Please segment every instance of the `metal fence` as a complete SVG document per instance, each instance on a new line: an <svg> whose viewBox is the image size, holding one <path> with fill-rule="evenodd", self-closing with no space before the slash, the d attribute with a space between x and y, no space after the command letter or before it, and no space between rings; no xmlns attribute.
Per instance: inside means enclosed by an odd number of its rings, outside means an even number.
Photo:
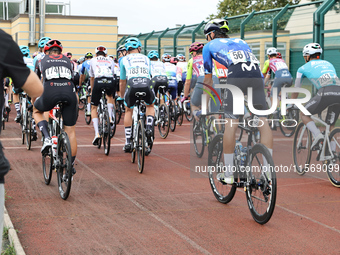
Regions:
<svg viewBox="0 0 340 255"><path fill-rule="evenodd" d="M320 43L324 50L323 58L333 63L337 71L340 72L340 64L338 60L340 56L340 31L339 27L340 19L340 0L321 0L297 5L286 5L285 7L264 11L254 12L247 14L225 18L229 21L230 37L238 37L245 40L259 59L261 63L264 63L266 56L266 49L270 47L277 47L283 56L290 68L291 73L294 75L299 67L305 63L302 57L302 49L305 44L312 42ZM205 41L203 31L206 20L198 24L186 25L179 27L135 35L124 36L117 44L117 49L129 37L137 37L142 41L144 54L152 50L158 50L159 54L167 53L174 55L181 53L185 55L189 58L188 48L193 41Z"/></svg>

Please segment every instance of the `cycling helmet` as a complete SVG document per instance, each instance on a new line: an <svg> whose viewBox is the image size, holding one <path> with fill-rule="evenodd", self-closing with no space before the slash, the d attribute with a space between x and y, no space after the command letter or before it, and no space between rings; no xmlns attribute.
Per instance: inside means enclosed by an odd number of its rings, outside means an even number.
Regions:
<svg viewBox="0 0 340 255"><path fill-rule="evenodd" d="M280 52L277 52L277 58L282 58L282 56Z"/></svg>
<svg viewBox="0 0 340 255"><path fill-rule="evenodd" d="M125 45L122 45L118 47L117 52L124 51L126 51Z"/></svg>
<svg viewBox="0 0 340 255"><path fill-rule="evenodd" d="M96 55L98 52L103 52L106 56L107 52L107 48L105 46L99 45L101 46L96 47L95 51Z"/></svg>
<svg viewBox="0 0 340 255"><path fill-rule="evenodd" d="M93 54L91 52L87 52L84 57L85 58L93 58Z"/></svg>
<svg viewBox="0 0 340 255"><path fill-rule="evenodd" d="M155 57L159 58L159 55L157 51L155 50L153 50L148 53L148 58L151 59Z"/></svg>
<svg viewBox="0 0 340 255"><path fill-rule="evenodd" d="M43 37L39 40L38 45L39 48L44 48L45 44L52 39L49 37Z"/></svg>
<svg viewBox="0 0 340 255"><path fill-rule="evenodd" d="M307 56L316 54L317 53L323 54L322 53L323 51L321 47L318 43L310 43L305 46L304 45L303 52L303 56Z"/></svg>
<svg viewBox="0 0 340 255"><path fill-rule="evenodd" d="M221 19L214 19L210 21L205 25L204 32L204 33L206 36L211 32L218 31L226 33L229 31L228 22L227 20Z"/></svg>
<svg viewBox="0 0 340 255"><path fill-rule="evenodd" d="M131 48L133 49L137 49L138 47L142 47L142 45L138 38L132 37L125 40L125 47L127 51L128 49L128 52Z"/></svg>
<svg viewBox="0 0 340 255"><path fill-rule="evenodd" d="M195 42L191 44L189 48L189 51L190 53L194 51L198 51L198 50L203 48L204 46L204 44L200 42Z"/></svg>
<svg viewBox="0 0 340 255"><path fill-rule="evenodd" d="M165 62L170 62L171 59L171 55L166 53L165 52L162 56L162 60Z"/></svg>
<svg viewBox="0 0 340 255"><path fill-rule="evenodd" d="M72 53L70 52L66 52L66 56L71 59L72 57Z"/></svg>
<svg viewBox="0 0 340 255"><path fill-rule="evenodd" d="M177 58L179 62L184 62L186 60L184 55L183 54L179 54L175 57Z"/></svg>
<svg viewBox="0 0 340 255"><path fill-rule="evenodd" d="M48 41L45 45L44 49L44 53L54 47L58 47L62 52L63 47L60 41L58 40L53 39L53 40Z"/></svg>
<svg viewBox="0 0 340 255"><path fill-rule="evenodd" d="M80 63L84 61L86 59L84 57L80 57L78 60L78 63Z"/></svg>
<svg viewBox="0 0 340 255"><path fill-rule="evenodd" d="M112 55L107 56L111 58L114 59L114 56Z"/></svg>
<svg viewBox="0 0 340 255"><path fill-rule="evenodd" d="M27 46L19 46L20 49L22 53L25 57L28 57L30 52L29 47Z"/></svg>
<svg viewBox="0 0 340 255"><path fill-rule="evenodd" d="M170 63L175 64L179 63L178 62L178 59L175 57L171 57L170 62Z"/></svg>
<svg viewBox="0 0 340 255"><path fill-rule="evenodd" d="M276 55L277 53L277 49L273 47L269 48L267 50L267 55L271 56L272 55Z"/></svg>

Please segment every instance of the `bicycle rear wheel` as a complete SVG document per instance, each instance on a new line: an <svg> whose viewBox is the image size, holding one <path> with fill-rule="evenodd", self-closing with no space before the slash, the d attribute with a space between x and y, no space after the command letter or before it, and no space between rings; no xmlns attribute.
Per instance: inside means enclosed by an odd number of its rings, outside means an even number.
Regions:
<svg viewBox="0 0 340 255"><path fill-rule="evenodd" d="M108 112L105 112L103 116L103 121L102 125L103 129L103 139L104 151L105 155L109 155L110 150L111 132L110 118L109 117Z"/></svg>
<svg viewBox="0 0 340 255"><path fill-rule="evenodd" d="M66 133L62 132L59 137L58 140L58 151L57 151L59 162L57 169L58 182L59 192L62 199L66 200L68 197L70 193L72 180L72 162L71 147L69 139Z"/></svg>
<svg viewBox="0 0 340 255"><path fill-rule="evenodd" d="M43 172L44 180L46 185L50 185L49 184L51 180L52 175L53 159L52 152L52 148L50 148L47 154L42 155L42 160Z"/></svg>
<svg viewBox="0 0 340 255"><path fill-rule="evenodd" d="M131 135L131 139L132 143L131 141L132 147L131 158L131 162L134 163L135 163L136 153L136 147L135 138L136 134L134 132L134 120L132 117L132 122Z"/></svg>
<svg viewBox="0 0 340 255"><path fill-rule="evenodd" d="M88 111L87 110L88 99L92 97L90 95L86 95L85 110L85 121L87 125L88 123L88 126L91 122L91 114L89 115L87 115Z"/></svg>
<svg viewBox="0 0 340 255"><path fill-rule="evenodd" d="M210 184L214 195L217 200L221 203L225 204L230 202L233 198L235 194L236 190L236 185L234 184L232 185L226 184L218 180L217 177L218 174L223 172L224 161L223 156L223 134L218 134L212 141L209 147L208 165L209 175Z"/></svg>
<svg viewBox="0 0 340 255"><path fill-rule="evenodd" d="M296 128L296 129L293 142L293 158L296 170L299 175L303 175L308 167L311 159L311 156L312 152L310 147L312 142L311 132L308 129L303 123L304 122L300 122Z"/></svg>
<svg viewBox="0 0 340 255"><path fill-rule="evenodd" d="M327 166L327 175L331 183L336 187L340 188L340 171L339 167L340 161L340 128L336 128L331 131L329 138L332 152L333 152L334 156L334 158L325 162Z"/></svg>
<svg viewBox="0 0 340 255"><path fill-rule="evenodd" d="M116 117L116 109L114 105L113 104L112 117L112 124L113 122L112 127L110 123L109 122L110 126L109 124L110 130L109 128L110 134L110 138L111 138L115 135L116 129L116 123L117 125L116 120L117 120Z"/></svg>
<svg viewBox="0 0 340 255"><path fill-rule="evenodd" d="M183 109L182 105L180 101L180 99L177 99L177 123L180 127L182 125L183 121Z"/></svg>
<svg viewBox="0 0 340 255"><path fill-rule="evenodd" d="M190 123L193 119L193 116L191 112L190 102L186 103L186 111L184 113L186 118Z"/></svg>
<svg viewBox="0 0 340 255"><path fill-rule="evenodd" d="M138 169L139 173L142 173L144 169L145 151L145 131L143 121L140 119L138 123L137 131L136 136L137 134L137 142L136 147L137 153Z"/></svg>
<svg viewBox="0 0 340 255"><path fill-rule="evenodd" d="M159 106L158 117L158 128L161 138L165 139L168 135L170 127L170 117L167 105L163 103Z"/></svg>
<svg viewBox="0 0 340 255"><path fill-rule="evenodd" d="M197 157L201 158L203 156L204 152L204 134L202 125L200 121L198 123L195 118L193 122L193 136L194 146Z"/></svg>
<svg viewBox="0 0 340 255"><path fill-rule="evenodd" d="M173 133L175 131L176 127L176 108L173 100L172 100L169 106L170 122L170 129Z"/></svg>
<svg viewBox="0 0 340 255"><path fill-rule="evenodd" d="M119 102L116 98L115 102L116 108L116 124L119 124L121 118L122 112L122 110Z"/></svg>
<svg viewBox="0 0 340 255"><path fill-rule="evenodd" d="M286 113L287 113L285 117L283 119L280 124L280 128L282 133L285 137L290 137L295 133L296 125L298 124L299 116L299 111L296 109L287 109Z"/></svg>
<svg viewBox="0 0 340 255"><path fill-rule="evenodd" d="M27 150L30 150L31 149L31 145L32 133L33 132L32 127L32 118L31 113L28 113L28 115L26 119L26 146Z"/></svg>
<svg viewBox="0 0 340 255"><path fill-rule="evenodd" d="M250 162L247 174L247 182L249 182L249 186L246 187L246 196L251 214L255 221L260 224L264 224L269 221L274 211L276 201L277 185L276 177L276 173L274 169L274 163L271 155L268 149L262 144L259 143L254 145L251 151L250 158Z"/></svg>

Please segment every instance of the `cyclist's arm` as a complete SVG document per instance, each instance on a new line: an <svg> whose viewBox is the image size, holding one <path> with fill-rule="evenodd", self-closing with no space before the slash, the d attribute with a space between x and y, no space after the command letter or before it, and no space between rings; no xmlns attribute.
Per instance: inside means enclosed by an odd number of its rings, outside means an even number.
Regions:
<svg viewBox="0 0 340 255"><path fill-rule="evenodd" d="M264 66L262 70L263 75L266 76L267 73L269 68L269 59L267 59L264 64Z"/></svg>
<svg viewBox="0 0 340 255"><path fill-rule="evenodd" d="M270 73L266 74L264 82L265 86L266 86L266 85L270 79L271 75L269 74Z"/></svg>
<svg viewBox="0 0 340 255"><path fill-rule="evenodd" d="M192 76L192 69L193 59L191 59L188 61L187 70L186 81L184 87L184 96L187 97L188 97L188 96L190 92L190 88Z"/></svg>
<svg viewBox="0 0 340 255"><path fill-rule="evenodd" d="M301 86L301 81L303 77L303 73L299 70L301 69L299 68L296 75L295 86L296 88L300 88ZM299 93L292 93L292 94L291 98L294 99L296 99L298 97Z"/></svg>
<svg viewBox="0 0 340 255"><path fill-rule="evenodd" d="M38 77L32 70L26 80L26 81L22 87L23 90L31 97L33 101L43 93L43 86Z"/></svg>

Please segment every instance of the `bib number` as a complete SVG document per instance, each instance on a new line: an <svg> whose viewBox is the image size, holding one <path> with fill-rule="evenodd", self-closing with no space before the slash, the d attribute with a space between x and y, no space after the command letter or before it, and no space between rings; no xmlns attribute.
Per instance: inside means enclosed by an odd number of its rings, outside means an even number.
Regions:
<svg viewBox="0 0 340 255"><path fill-rule="evenodd" d="M250 60L252 63L259 64L260 62L254 54L249 52L248 55L249 53L250 59Z"/></svg>
<svg viewBox="0 0 340 255"><path fill-rule="evenodd" d="M129 76L132 77L147 77L149 76L149 72L147 68L145 67L132 67L129 71Z"/></svg>
<svg viewBox="0 0 340 255"><path fill-rule="evenodd" d="M242 62L247 62L247 59L243 50L238 50L240 51L234 51L230 53L231 59L234 64L236 64Z"/></svg>
<svg viewBox="0 0 340 255"><path fill-rule="evenodd" d="M284 69L288 69L288 66L283 62L276 62L275 65L277 71L280 70Z"/></svg>
<svg viewBox="0 0 340 255"><path fill-rule="evenodd" d="M324 74L318 79L320 83L320 84L322 87L330 84L334 81L333 80L330 74L328 73Z"/></svg>

